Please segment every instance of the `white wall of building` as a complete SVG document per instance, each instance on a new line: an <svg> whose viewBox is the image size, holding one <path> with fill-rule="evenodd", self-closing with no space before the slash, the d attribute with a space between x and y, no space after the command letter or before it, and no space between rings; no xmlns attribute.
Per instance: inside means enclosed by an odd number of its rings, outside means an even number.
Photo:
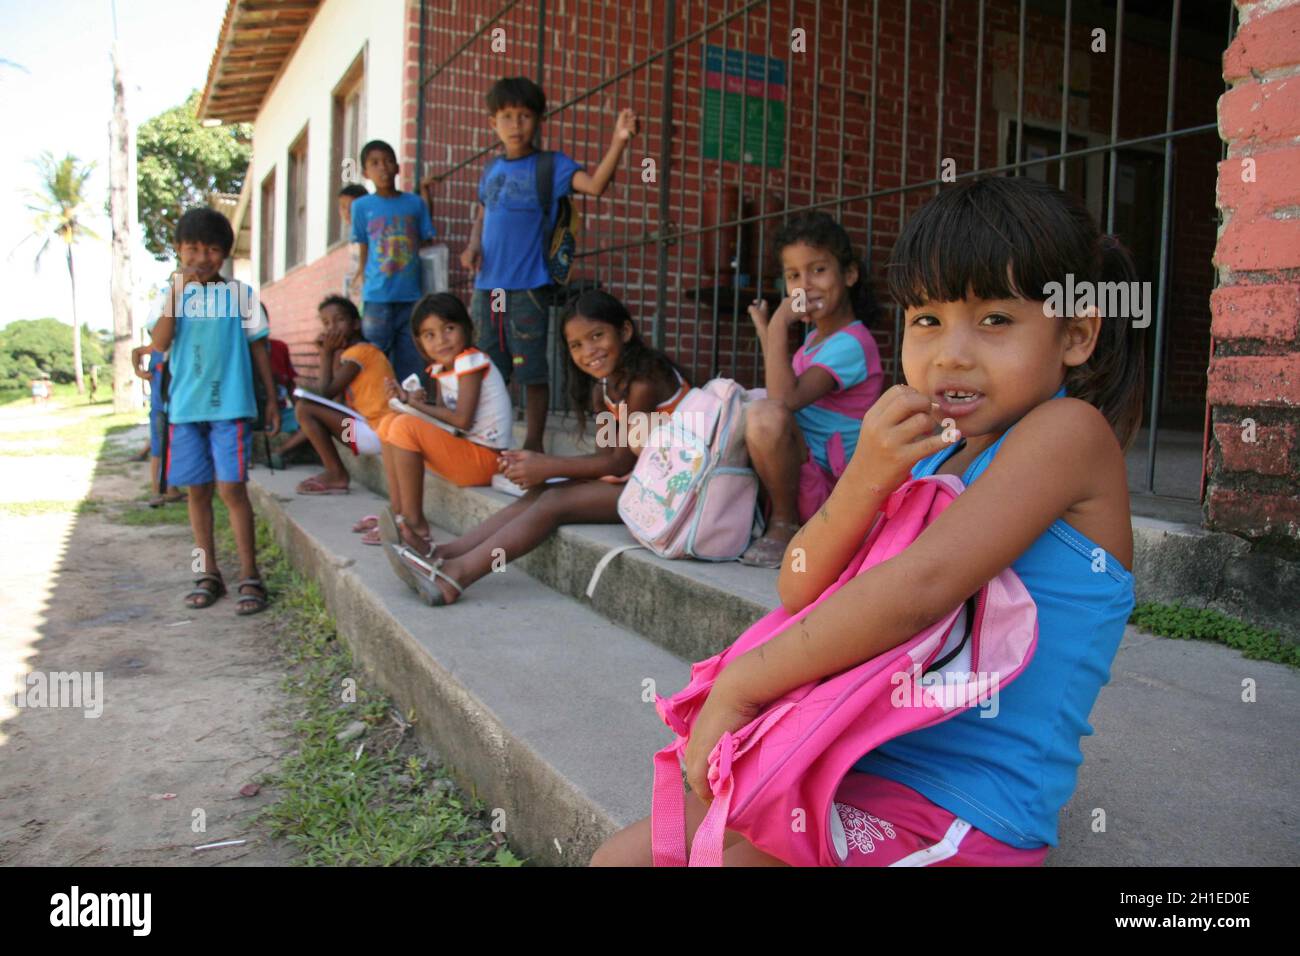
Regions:
<svg viewBox="0 0 1300 956"><path fill-rule="evenodd" d="M333 91L360 53L365 50L365 103L361 141L384 138L400 150L406 0L325 0L259 113L254 126L251 205L252 263L256 273L261 261L261 186L272 168L276 178L273 276L258 276L262 283L283 277L286 245L288 149L306 125L308 129L308 190L305 265L327 252L332 180L330 174L333 137ZM412 188L399 177L399 188Z"/></svg>

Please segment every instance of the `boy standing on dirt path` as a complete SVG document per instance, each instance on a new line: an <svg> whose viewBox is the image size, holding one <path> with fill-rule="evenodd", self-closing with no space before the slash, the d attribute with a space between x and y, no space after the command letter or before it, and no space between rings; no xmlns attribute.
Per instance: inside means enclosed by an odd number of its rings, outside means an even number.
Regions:
<svg viewBox="0 0 1300 956"><path fill-rule="evenodd" d="M165 467L169 486L188 486L189 515L197 552L194 568L200 573L185 600L189 608L207 608L227 591L216 564L212 506L213 480L229 512L241 563L237 613L244 616L266 609L268 595L256 565L253 513L246 486L257 409L252 376L255 369L267 396L276 395L267 350L260 342L270 334L266 314L246 284L222 278L219 271L235 242L232 227L223 214L203 207L185 213L178 224L176 236L180 265L152 335L153 348L167 353L171 383L167 400L170 439ZM279 432L279 409L272 400L264 412L268 434Z"/></svg>

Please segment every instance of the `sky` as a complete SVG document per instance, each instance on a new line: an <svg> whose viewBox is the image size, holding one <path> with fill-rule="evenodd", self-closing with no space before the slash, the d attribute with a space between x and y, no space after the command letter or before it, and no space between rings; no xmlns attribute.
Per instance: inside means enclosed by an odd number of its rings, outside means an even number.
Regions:
<svg viewBox="0 0 1300 956"><path fill-rule="evenodd" d="M110 329L111 228L104 210L108 195L109 127L113 108L110 51L114 33L111 0L0 0L0 67L0 127L4 132L0 154L0 286L4 291L0 313L0 327L14 320L52 316L71 323L72 310L63 244L52 244L36 272L32 264L41 243L25 239L33 232L27 191L38 186L38 170L32 161L47 149L58 159L70 152L82 161L97 163L87 188L96 217L90 227L102 238L74 245L78 319L96 329ZM128 119L134 131L142 121L183 102L191 90L204 86L227 0L117 0L117 35L125 81ZM136 299L143 300L149 286L163 283L170 268L145 251L137 231L133 244L132 263Z"/></svg>

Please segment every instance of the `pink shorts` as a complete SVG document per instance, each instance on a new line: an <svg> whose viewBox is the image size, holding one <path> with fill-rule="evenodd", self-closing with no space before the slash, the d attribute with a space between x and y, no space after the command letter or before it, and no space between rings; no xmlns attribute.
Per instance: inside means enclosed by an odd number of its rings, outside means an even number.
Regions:
<svg viewBox="0 0 1300 956"><path fill-rule="evenodd" d="M833 841L847 866L1038 866L1045 860L1049 847L1028 850L1016 848L990 837L903 784L871 774L850 772L837 790L831 824Z"/></svg>
<svg viewBox="0 0 1300 956"><path fill-rule="evenodd" d="M799 477L798 498L797 502L801 524L809 521L829 498L837 480L830 472L820 466L811 455L800 467Z"/></svg>

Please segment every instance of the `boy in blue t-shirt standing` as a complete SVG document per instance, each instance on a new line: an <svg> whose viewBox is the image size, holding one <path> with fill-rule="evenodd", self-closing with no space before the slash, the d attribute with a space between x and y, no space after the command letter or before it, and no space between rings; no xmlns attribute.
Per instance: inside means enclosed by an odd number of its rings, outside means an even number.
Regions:
<svg viewBox="0 0 1300 956"><path fill-rule="evenodd" d="M411 310L422 294L419 248L431 244L435 234L427 206L419 196L395 189L396 177L400 168L393 148L385 141L373 140L362 148L360 159L364 176L375 184L375 193L356 198L351 204L352 242L359 245L358 273L349 294L356 301L356 284L365 279L360 298L364 304L362 331L364 338L386 354L399 381L423 368L425 364L408 329Z"/></svg>
<svg viewBox="0 0 1300 956"><path fill-rule="evenodd" d="M505 148L505 154L491 160L481 177L472 236L460 259L462 266L476 274L471 307L478 348L488 354L508 383L513 376L524 387L527 431L523 449L541 452L548 400L547 332L548 328L547 287L551 284L544 247L561 198L574 192L597 197L603 194L631 137L637 131L637 116L631 108L619 112L611 144L594 175L563 152L553 152L554 166L550 208L543 211L537 185L538 152L533 143L547 104L541 87L525 77L499 79L486 95L491 127Z"/></svg>
<svg viewBox="0 0 1300 956"><path fill-rule="evenodd" d="M245 487L257 409L252 377L256 370L266 396L276 395L267 350L260 342L270 334L265 312L248 286L235 280L224 280L219 272L235 241L229 220L214 210L202 207L183 214L176 229L180 264L152 334L153 349L166 353L170 380L167 398L169 445L165 465L168 485L188 487L189 515L197 551L195 588L185 596L187 607L207 608L227 591L216 562L212 507L213 481L229 512L241 564L237 614L254 614L266 608L268 595L257 569L252 506ZM273 400L266 405L266 430L273 435L279 430L279 409Z"/></svg>

